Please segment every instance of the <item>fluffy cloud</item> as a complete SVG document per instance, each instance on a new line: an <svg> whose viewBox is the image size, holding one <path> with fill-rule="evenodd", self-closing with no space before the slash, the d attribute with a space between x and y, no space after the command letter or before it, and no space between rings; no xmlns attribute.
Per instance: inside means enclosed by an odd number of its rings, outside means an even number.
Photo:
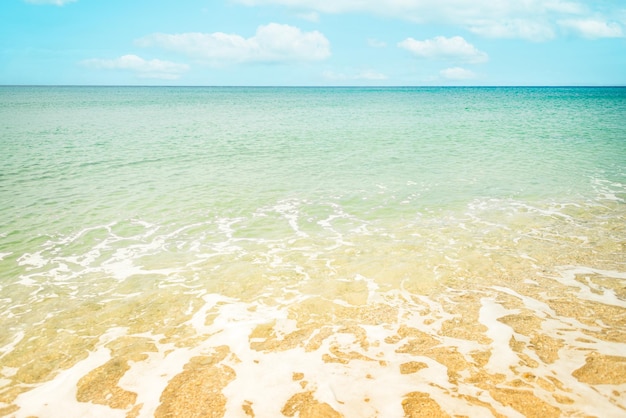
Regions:
<svg viewBox="0 0 626 418"><path fill-rule="evenodd" d="M599 19L575 19L571 20L564 20L559 22L559 25L566 29L579 34L580 36L591 39L606 38L616 38L623 37L624 34L620 25L616 23L609 23Z"/></svg>
<svg viewBox="0 0 626 418"><path fill-rule="evenodd" d="M54 5L61 6L65 4L77 1L78 0L24 0L28 3L35 4L50 4Z"/></svg>
<svg viewBox="0 0 626 418"><path fill-rule="evenodd" d="M323 13L340 13L363 12L384 16L404 19L420 23L450 24L459 25L466 29L483 36L503 38L521 38L536 41L541 41L553 38L556 34L555 29L559 20L574 19L587 19L600 12L609 14L620 10L619 2L585 2L578 0L399 0L230 0L250 6L263 5L281 5L299 10L305 10Z"/></svg>
<svg viewBox="0 0 626 418"><path fill-rule="evenodd" d="M81 62L87 67L95 69L110 69L129 70L134 72L139 76L143 78L148 78L165 79L169 80L178 79L180 75L189 69L188 65L155 59L151 60L147 60L135 55L125 55L115 59L91 59Z"/></svg>
<svg viewBox="0 0 626 418"><path fill-rule="evenodd" d="M476 74L470 70L465 69L460 67L454 67L450 68L444 69L439 72L440 76L446 79L451 80L457 81L464 80L468 80L476 78Z"/></svg>
<svg viewBox="0 0 626 418"><path fill-rule="evenodd" d="M216 64L250 62L277 62L300 61L314 61L326 59L330 56L329 40L319 31L302 32L298 27L272 23L264 26L259 26L254 36L247 38L234 34L228 34L219 32L211 33L190 33L172 34L156 33L136 40L136 44L143 47L154 46Z"/></svg>
<svg viewBox="0 0 626 418"><path fill-rule="evenodd" d="M412 38L408 38L398 43L398 46L409 51L418 57L429 59L440 59L460 61L471 63L478 63L488 61L488 55L467 42L464 38L457 36L449 38L442 36L438 36L434 38L422 41L416 40Z"/></svg>

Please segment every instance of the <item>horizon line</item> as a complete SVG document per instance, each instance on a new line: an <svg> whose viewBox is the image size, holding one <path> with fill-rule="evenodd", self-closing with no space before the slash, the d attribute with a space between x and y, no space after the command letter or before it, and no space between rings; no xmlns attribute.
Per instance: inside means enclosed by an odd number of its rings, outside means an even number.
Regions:
<svg viewBox="0 0 626 418"><path fill-rule="evenodd" d="M565 85L538 84L518 85L513 84L491 85L390 85L303 85L248 85L244 84L222 85L199 84L195 85L191 84L187 85L147 84L0 84L0 87L137 87L135 88L143 87L152 88L156 87L173 88L179 87L182 88L619 88L626 87L626 84L615 84Z"/></svg>

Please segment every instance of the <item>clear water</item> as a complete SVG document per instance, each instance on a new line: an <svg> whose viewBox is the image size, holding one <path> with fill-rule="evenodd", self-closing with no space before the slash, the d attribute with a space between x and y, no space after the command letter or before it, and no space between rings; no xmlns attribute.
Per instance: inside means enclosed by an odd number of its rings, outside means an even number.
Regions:
<svg viewBox="0 0 626 418"><path fill-rule="evenodd" d="M626 411L626 107L626 88L236 88L0 87L0 413L12 416L188 416L210 409L215 416L270 416L291 415L399 416L431 404L434 413L485 416L584 414L617 417Z"/></svg>

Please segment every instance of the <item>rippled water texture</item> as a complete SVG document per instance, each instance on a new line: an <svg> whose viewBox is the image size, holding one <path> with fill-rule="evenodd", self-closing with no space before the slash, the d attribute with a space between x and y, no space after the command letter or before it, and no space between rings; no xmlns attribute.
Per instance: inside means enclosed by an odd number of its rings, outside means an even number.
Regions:
<svg viewBox="0 0 626 418"><path fill-rule="evenodd" d="M488 417L623 417L626 407L626 88L455 88L411 89L305 88L160 88L0 87L0 415L15 417L277 417L382 417L455 416Z"/></svg>

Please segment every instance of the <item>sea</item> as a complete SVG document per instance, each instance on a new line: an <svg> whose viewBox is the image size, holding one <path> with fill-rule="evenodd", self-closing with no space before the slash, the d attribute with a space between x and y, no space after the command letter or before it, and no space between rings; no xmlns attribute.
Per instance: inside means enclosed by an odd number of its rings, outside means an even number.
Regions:
<svg viewBox="0 0 626 418"><path fill-rule="evenodd" d="M445 417L626 417L626 87L392 87L106 87L0 86L0 416L15 417Z"/></svg>

